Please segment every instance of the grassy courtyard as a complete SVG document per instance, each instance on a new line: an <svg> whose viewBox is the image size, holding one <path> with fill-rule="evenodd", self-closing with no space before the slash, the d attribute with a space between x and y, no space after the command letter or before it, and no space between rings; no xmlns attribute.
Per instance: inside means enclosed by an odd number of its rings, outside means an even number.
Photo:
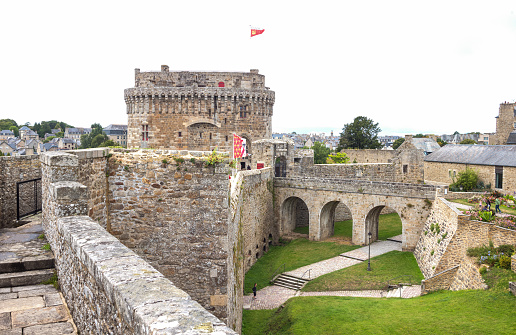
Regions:
<svg viewBox="0 0 516 335"><path fill-rule="evenodd" d="M262 256L251 268L245 275L244 290L246 294L251 293L254 283L257 283L259 289L268 286L272 275L282 264L285 264L285 271L289 271L310 264L323 260L334 257L340 254L361 247L359 246L345 245L332 242L316 242L305 239L297 239L280 246L272 246L267 253ZM283 272L283 268L281 268L280 272Z"/></svg>
<svg viewBox="0 0 516 335"><path fill-rule="evenodd" d="M264 334L293 334L297 335L312 334L516 334L516 316L514 312L516 305L516 297L509 294L491 291L470 290L457 292L442 291L411 299L384 299L337 297L299 297L290 299L281 310L244 311L243 322L243 335Z"/></svg>
<svg viewBox="0 0 516 335"><path fill-rule="evenodd" d="M424 278L412 253L410 252L391 251L391 252L375 257L371 259L371 267L372 271L367 271L368 266L367 261L321 276L313 280L306 284L302 291L331 291L354 290L368 290L385 289L388 281L399 276L411 276L399 278L391 284L404 283L419 284Z"/></svg>

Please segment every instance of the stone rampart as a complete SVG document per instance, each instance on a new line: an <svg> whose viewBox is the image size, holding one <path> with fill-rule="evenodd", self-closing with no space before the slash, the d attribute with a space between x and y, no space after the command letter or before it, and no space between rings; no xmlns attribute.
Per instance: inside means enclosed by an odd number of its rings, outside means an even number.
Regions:
<svg viewBox="0 0 516 335"><path fill-rule="evenodd" d="M460 259L455 263L448 264L448 262L441 264L442 259L452 238L456 232L458 216L462 214L454 208L448 205L446 200L441 198L437 198L427 219L424 226L415 250L414 255L425 278L429 278L460 263Z"/></svg>
<svg viewBox="0 0 516 335"><path fill-rule="evenodd" d="M244 276L248 269L267 251L272 243L278 241L279 235L277 227L274 223L273 199L274 195L273 180L273 171L271 167L259 170L243 171L238 173L231 183L231 191L228 236L229 242L228 273L228 325L240 332L241 328Z"/></svg>
<svg viewBox="0 0 516 335"><path fill-rule="evenodd" d="M38 155L33 155L29 156L18 156L20 157L6 156L0 157L0 228L13 226L17 218L17 198L16 183L23 181L35 179L41 177L41 170L40 159ZM21 204L21 213L29 212L33 207L32 201L34 194L33 184L24 184L20 190L22 199ZM38 183L37 190L37 195L39 198L39 202L41 202L41 183Z"/></svg>
<svg viewBox="0 0 516 335"><path fill-rule="evenodd" d="M227 317L227 296L228 218L229 170L227 161L216 166L206 166L206 157L211 152L181 152L170 150L138 150L116 149L111 152L108 165L109 183L109 230L113 235L147 261L207 309L223 320Z"/></svg>
<svg viewBox="0 0 516 335"><path fill-rule="evenodd" d="M514 254L511 258L511 268L513 272L516 272L516 254Z"/></svg>
<svg viewBox="0 0 516 335"><path fill-rule="evenodd" d="M185 333L194 334L207 333L236 334L192 299L189 295L175 286L159 272L139 257L87 216L89 194L87 187L75 181L66 181L70 178L77 178L77 174L70 175L67 171L78 169L78 160L76 156L58 152L56 155L42 157L43 167L49 173L43 175L44 221L45 232L55 256L60 285L79 332L91 334L170 334Z"/></svg>
<svg viewBox="0 0 516 335"><path fill-rule="evenodd" d="M449 283L452 290L467 289L478 289L486 287L478 271L476 264L467 255L467 249L487 245L491 242L496 246L507 244L516 244L516 231L496 226L492 223L470 220L469 216L464 215L449 205L446 200L439 198L435 201L415 250L414 255L425 278L430 278L437 274L459 265L456 277Z"/></svg>

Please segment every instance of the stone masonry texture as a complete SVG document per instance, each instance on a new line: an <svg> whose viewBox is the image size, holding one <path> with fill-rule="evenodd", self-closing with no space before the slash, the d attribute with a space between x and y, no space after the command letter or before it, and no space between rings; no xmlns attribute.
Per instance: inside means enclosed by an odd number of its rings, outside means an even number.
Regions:
<svg viewBox="0 0 516 335"><path fill-rule="evenodd" d="M190 298L188 294L176 287L160 273L88 217L84 216L88 211L88 198L91 194L85 186L75 181L67 181L71 175L66 171L75 168L77 173L78 158L73 155L59 153L48 157L42 157L43 167L49 174L43 179L44 213L44 224L47 237L54 251L60 284L80 333L110 334L165 334L188 333L194 334L210 332L234 334L234 332Z"/></svg>
<svg viewBox="0 0 516 335"><path fill-rule="evenodd" d="M6 156L0 157L0 228L11 227L16 222L17 214L16 183L18 182L40 178L41 174L40 159L38 155L21 156L20 157ZM32 201L34 198L34 188L32 183L21 185L21 213L29 212L34 207ZM41 183L38 182L37 195L41 202Z"/></svg>

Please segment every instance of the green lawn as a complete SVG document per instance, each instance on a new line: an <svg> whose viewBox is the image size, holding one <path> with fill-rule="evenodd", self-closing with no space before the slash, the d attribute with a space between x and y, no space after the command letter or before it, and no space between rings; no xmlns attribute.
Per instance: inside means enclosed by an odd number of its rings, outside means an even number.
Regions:
<svg viewBox="0 0 516 335"><path fill-rule="evenodd" d="M408 283L419 284L424 278L412 253L410 252L391 251L391 252L375 257L371 259L371 267L372 271L367 271L367 261L319 277L311 281L304 287L302 291L329 291L352 290L385 289L388 281L396 277L404 275L409 275L413 277L402 277L392 282L392 284L403 283Z"/></svg>
<svg viewBox="0 0 516 335"><path fill-rule="evenodd" d="M384 299L337 297L298 297L290 299L281 311L254 311L244 310L243 319L243 335L264 334L291 334L295 335L310 334L449 334L516 334L516 297L505 293L479 290L456 291L442 291L411 299Z"/></svg>
<svg viewBox="0 0 516 335"><path fill-rule="evenodd" d="M316 242L305 239L298 239L281 246L272 246L251 268L245 275L244 290L246 294L251 293L254 283L258 283L258 289L268 286L272 275L281 265L285 263L285 271L289 271L306 265L330 258L334 257L340 254L361 247L357 246L345 245L332 242Z"/></svg>
<svg viewBox="0 0 516 335"><path fill-rule="evenodd" d="M380 215L379 220L379 240L385 240L388 238L402 234L402 226L400 216L396 213L389 214ZM345 221L335 222L334 231L334 236L346 238L352 238L352 220L347 220ZM303 227L297 227L294 231L298 233L307 234L309 233L309 226Z"/></svg>

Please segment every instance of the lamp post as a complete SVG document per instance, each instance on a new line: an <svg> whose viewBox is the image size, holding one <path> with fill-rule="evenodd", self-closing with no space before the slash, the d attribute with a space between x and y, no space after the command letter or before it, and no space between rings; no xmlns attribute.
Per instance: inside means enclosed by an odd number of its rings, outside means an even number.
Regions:
<svg viewBox="0 0 516 335"><path fill-rule="evenodd" d="M372 235L372 233L370 232L368 232L369 241L368 245L369 243L369 249L368 247L369 252L368 259L368 266L367 271L371 271L370 260L370 242Z"/></svg>

